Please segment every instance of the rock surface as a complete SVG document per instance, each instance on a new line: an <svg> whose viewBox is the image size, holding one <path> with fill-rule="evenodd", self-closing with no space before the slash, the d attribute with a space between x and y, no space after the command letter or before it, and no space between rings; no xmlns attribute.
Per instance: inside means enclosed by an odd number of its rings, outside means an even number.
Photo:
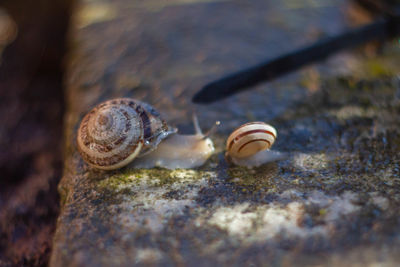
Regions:
<svg viewBox="0 0 400 267"><path fill-rule="evenodd" d="M399 261L400 199L399 154L400 144L400 84L397 78L400 49L395 43L388 43L380 55L368 57L363 53L342 54L325 63L261 86L257 89L208 106L193 106L189 99L203 84L226 73L300 46L325 34L332 34L343 29L342 1L305 1L301 7L296 1L180 1L119 1L88 1L81 4L71 32L73 47L69 62L67 82L66 154L64 175L59 187L62 200L62 210L58 221L51 261L51 266L94 266L171 265L202 266L219 264L239 266L266 265L322 265L331 266L384 264L390 266ZM75 138L79 121L90 108L104 100L122 96L138 98L155 106L171 124L177 125L183 133L192 131L191 112L196 110L203 128L209 127L218 119L222 125L214 138L217 151L205 165L198 169L180 170L126 168L110 172L97 171L84 164L76 149ZM224 140L235 127L250 120L263 120L277 127L278 137L274 149L290 153L290 158L253 169L231 166L224 160Z"/></svg>

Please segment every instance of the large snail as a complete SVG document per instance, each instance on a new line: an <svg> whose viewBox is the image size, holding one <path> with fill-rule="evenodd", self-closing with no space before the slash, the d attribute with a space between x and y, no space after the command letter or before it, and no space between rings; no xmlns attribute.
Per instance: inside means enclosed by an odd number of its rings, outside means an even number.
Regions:
<svg viewBox="0 0 400 267"><path fill-rule="evenodd" d="M251 122L242 125L234 130L227 140L226 147L226 157L232 162L237 165L251 167L258 166L268 162L269 162L284 158L284 154L274 151L269 150L277 138L277 132L275 128L263 122Z"/></svg>
<svg viewBox="0 0 400 267"><path fill-rule="evenodd" d="M214 146L208 135L203 135L196 119L194 120L196 132L194 135L180 135L175 128L168 126L157 111L149 104L130 98L120 98L111 100L101 103L95 107L83 118L78 131L77 138L78 149L83 159L92 167L105 170L111 170L123 167L133 161L133 166L140 168L150 168L156 166L172 169L179 168L190 168L200 166L207 160L214 150Z"/></svg>

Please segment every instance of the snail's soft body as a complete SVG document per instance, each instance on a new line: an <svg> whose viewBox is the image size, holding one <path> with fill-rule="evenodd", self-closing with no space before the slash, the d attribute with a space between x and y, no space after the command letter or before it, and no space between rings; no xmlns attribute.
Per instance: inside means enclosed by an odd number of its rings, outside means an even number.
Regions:
<svg viewBox="0 0 400 267"><path fill-rule="evenodd" d="M254 167L270 162L284 158L284 153L269 150L275 141L277 136L277 132L275 128L263 122L249 122L235 129L227 139L226 148L226 154L229 160L233 163L240 166Z"/></svg>
<svg viewBox="0 0 400 267"><path fill-rule="evenodd" d="M243 158L230 157L230 161L236 165L241 166L249 167L249 168L253 167L257 167L263 164L275 161L280 160L286 157L286 155L281 152L277 151L269 150L263 150L258 152L253 155Z"/></svg>
<svg viewBox="0 0 400 267"><path fill-rule="evenodd" d="M101 103L94 108L83 118L78 131L77 138L78 149L84 160L95 169L111 170L123 167L135 160L139 163L132 166L147 168L158 166L172 169L179 168L190 168L202 165L214 151L213 142L208 138L203 136L197 124L195 135L178 135L176 129L167 125L158 112L151 105L129 98L120 98L111 100Z"/></svg>
<svg viewBox="0 0 400 267"><path fill-rule="evenodd" d="M210 138L206 138L200 133L193 135L184 135L176 134L172 135L159 144L156 150L148 154L138 158L132 162L132 165L137 168L150 168L156 166L172 169L181 168L191 168L200 166L204 164L206 160L210 157L214 150L213 143Z"/></svg>

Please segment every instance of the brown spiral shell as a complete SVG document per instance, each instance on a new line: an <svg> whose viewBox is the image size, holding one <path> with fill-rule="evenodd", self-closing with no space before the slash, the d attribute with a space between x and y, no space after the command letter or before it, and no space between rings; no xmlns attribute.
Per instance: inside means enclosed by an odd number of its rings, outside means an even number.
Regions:
<svg viewBox="0 0 400 267"><path fill-rule="evenodd" d="M231 135L229 136L227 141L226 146L227 153L231 156L238 158L242 158L250 156L262 150L269 149L273 144L277 136L277 133L274 127L263 122L251 122L242 125L233 131Z"/></svg>
<svg viewBox="0 0 400 267"><path fill-rule="evenodd" d="M78 149L83 159L90 165L96 168L107 170L116 169L125 166L136 157L152 151L166 136L177 131L173 128L169 128L158 112L150 105L131 98L120 98L111 100L101 103L95 107L83 118L78 131L77 138Z"/></svg>

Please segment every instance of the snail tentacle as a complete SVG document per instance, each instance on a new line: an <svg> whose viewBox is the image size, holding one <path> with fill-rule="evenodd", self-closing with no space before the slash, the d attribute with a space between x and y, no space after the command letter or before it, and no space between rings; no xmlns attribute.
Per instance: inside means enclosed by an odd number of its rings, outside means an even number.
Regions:
<svg viewBox="0 0 400 267"><path fill-rule="evenodd" d="M193 113L192 118L195 131L195 134L200 135L202 135L202 132L201 128L199 124L198 118L196 114L197 113Z"/></svg>

